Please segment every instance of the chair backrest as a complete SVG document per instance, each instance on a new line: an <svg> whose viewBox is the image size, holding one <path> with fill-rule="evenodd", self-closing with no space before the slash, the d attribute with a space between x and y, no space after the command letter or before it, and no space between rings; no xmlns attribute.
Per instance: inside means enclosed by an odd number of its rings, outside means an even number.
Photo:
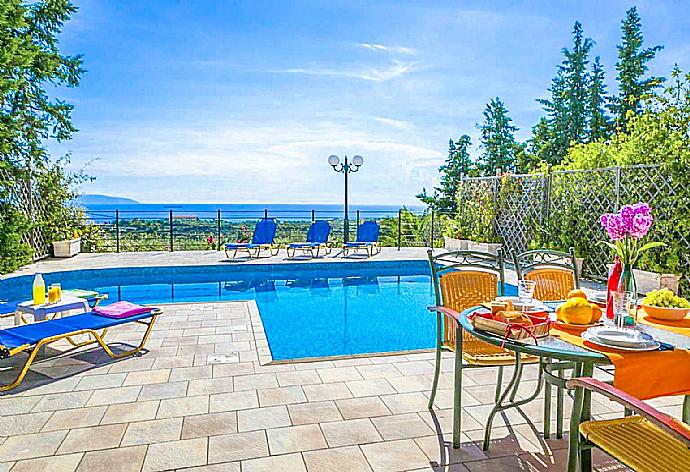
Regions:
<svg viewBox="0 0 690 472"><path fill-rule="evenodd" d="M328 240L331 228L330 224L324 220L315 220L311 225L308 231L306 241L312 243L326 243Z"/></svg>
<svg viewBox="0 0 690 472"><path fill-rule="evenodd" d="M546 301L564 300L572 289L579 288L579 274L573 247L567 253L553 250L533 250L518 254L513 251L513 259L518 279L532 280L536 282L534 297L539 300Z"/></svg>
<svg viewBox="0 0 690 472"><path fill-rule="evenodd" d="M505 275L503 253L500 249L496 254L483 252L462 250L434 255L432 250L427 251L430 264L435 295L437 305L447 307L456 311L460 311L487 301L491 301L505 293Z"/></svg>
<svg viewBox="0 0 690 472"><path fill-rule="evenodd" d="M356 241L359 242L371 242L369 243L377 242L379 237L380 228L378 223L374 221L366 221L358 226Z"/></svg>
<svg viewBox="0 0 690 472"><path fill-rule="evenodd" d="M277 220L274 218L261 218L256 224L252 240L252 244L272 244L274 240L277 228Z"/></svg>

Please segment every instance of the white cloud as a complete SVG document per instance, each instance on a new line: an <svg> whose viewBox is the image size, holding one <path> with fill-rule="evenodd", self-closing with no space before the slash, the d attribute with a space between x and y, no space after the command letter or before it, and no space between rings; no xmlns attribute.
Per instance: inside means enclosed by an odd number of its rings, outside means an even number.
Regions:
<svg viewBox="0 0 690 472"><path fill-rule="evenodd" d="M86 172L96 177L96 183L86 185L83 191L128 196L142 201L197 202L274 202L278 200L285 203L322 202L338 202L341 196L342 177L334 173L325 160L329 154L347 155L362 154L366 164L353 180L353 194L357 203L402 204L414 203L414 194L434 179L436 169L444 156L443 149L428 148L409 133L401 134L396 126L374 130L352 128L368 121L365 116L347 125L318 121L306 123L302 122L276 121L264 124L230 122L201 127L182 122L174 125L129 123L125 125L114 123L96 128L84 127L72 143L80 148L74 154L73 167L80 167L94 156L102 157L87 167Z"/></svg>
<svg viewBox="0 0 690 472"><path fill-rule="evenodd" d="M301 74L308 75L334 77L343 77L378 82L383 82L399 78L418 69L419 63L415 61L408 61L392 60L387 67L353 68L344 68L340 69L324 67L292 68L281 70L272 71L278 73Z"/></svg>
<svg viewBox="0 0 690 472"><path fill-rule="evenodd" d="M400 120L393 119L384 117L372 117L372 120L382 123L395 128L403 130L407 130L413 127L412 123L408 121Z"/></svg>
<svg viewBox="0 0 690 472"><path fill-rule="evenodd" d="M391 52L405 54L413 54L414 50L410 48L406 47L398 46L387 46L379 44L364 43L360 43L359 46L371 50L378 51Z"/></svg>

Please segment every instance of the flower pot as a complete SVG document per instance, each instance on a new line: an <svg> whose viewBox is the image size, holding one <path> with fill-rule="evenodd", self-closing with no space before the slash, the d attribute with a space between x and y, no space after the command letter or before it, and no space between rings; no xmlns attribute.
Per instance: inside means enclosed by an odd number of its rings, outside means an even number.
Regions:
<svg viewBox="0 0 690 472"><path fill-rule="evenodd" d="M638 294L644 295L651 291L663 288L667 288L677 294L679 287L679 282L681 277L673 274L663 274L637 269L633 269L632 271L634 275L637 287ZM607 264L608 271L610 271L614 264Z"/></svg>
<svg viewBox="0 0 690 472"><path fill-rule="evenodd" d="M645 294L650 291L662 288L667 288L673 292L678 294L678 288L680 277L672 274L661 274L637 269L633 269L637 285L638 293Z"/></svg>
<svg viewBox="0 0 690 472"><path fill-rule="evenodd" d="M468 245L468 249L474 251L484 252L489 253L495 255L497 254L499 249L502 247L502 243L480 243L472 241L469 241Z"/></svg>
<svg viewBox="0 0 690 472"><path fill-rule="evenodd" d="M468 246L469 240L464 239L460 239L444 236L444 248L450 251L468 250Z"/></svg>
<svg viewBox="0 0 690 472"><path fill-rule="evenodd" d="M68 258L80 253L81 247L81 238L75 238L75 239L60 241L55 241L52 243L54 256L58 258Z"/></svg>
<svg viewBox="0 0 690 472"><path fill-rule="evenodd" d="M584 258L576 257L576 265L578 272L579 276L582 277L583 266L584 262Z"/></svg>

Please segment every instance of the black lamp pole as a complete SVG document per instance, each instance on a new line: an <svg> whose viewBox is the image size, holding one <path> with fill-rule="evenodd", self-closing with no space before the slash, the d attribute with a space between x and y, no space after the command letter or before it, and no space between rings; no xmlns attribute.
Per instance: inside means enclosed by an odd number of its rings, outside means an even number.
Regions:
<svg viewBox="0 0 690 472"><path fill-rule="evenodd" d="M357 172L363 164L363 159L361 156L357 155L353 157L353 162L349 163L347 156L344 156L344 163L340 163L339 157L335 155L331 155L328 159L329 164L331 165L336 172L344 173L344 241L346 244L349 240L349 225L348 202L348 174L351 173Z"/></svg>

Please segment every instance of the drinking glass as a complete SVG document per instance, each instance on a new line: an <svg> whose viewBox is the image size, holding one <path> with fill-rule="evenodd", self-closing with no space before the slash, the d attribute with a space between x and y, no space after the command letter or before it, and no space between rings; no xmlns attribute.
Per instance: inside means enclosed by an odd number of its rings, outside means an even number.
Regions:
<svg viewBox="0 0 690 472"><path fill-rule="evenodd" d="M51 284L48 288L48 303L53 304L57 302L57 291L55 286Z"/></svg>
<svg viewBox="0 0 690 472"><path fill-rule="evenodd" d="M614 308L614 322L616 327L621 328L625 328L626 320L630 315L633 302L633 296L632 292L626 292L616 292L612 293L612 300Z"/></svg>
<svg viewBox="0 0 690 472"><path fill-rule="evenodd" d="M52 285L55 287L56 293L56 297L58 302L61 301L62 297L62 292L61 285L60 283L56 283Z"/></svg>
<svg viewBox="0 0 690 472"><path fill-rule="evenodd" d="M536 281L524 280L518 280L518 301L524 304L532 302L536 285Z"/></svg>

